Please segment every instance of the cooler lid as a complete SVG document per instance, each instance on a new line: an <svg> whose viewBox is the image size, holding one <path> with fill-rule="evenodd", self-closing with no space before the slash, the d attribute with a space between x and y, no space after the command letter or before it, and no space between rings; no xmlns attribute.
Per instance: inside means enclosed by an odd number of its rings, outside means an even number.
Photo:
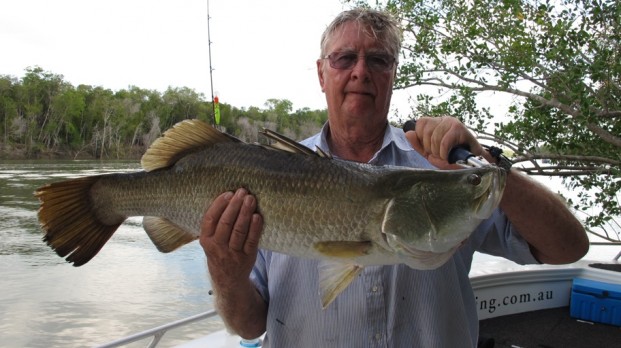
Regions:
<svg viewBox="0 0 621 348"><path fill-rule="evenodd" d="M589 294L599 298L607 298L621 300L621 284L616 284L597 281L581 278L574 278L572 290L580 293Z"/></svg>

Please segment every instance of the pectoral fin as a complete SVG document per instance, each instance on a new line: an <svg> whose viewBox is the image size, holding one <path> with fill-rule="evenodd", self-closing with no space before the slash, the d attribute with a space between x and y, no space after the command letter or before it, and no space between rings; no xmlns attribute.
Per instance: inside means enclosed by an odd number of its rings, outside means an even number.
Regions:
<svg viewBox="0 0 621 348"><path fill-rule="evenodd" d="M148 235L159 251L166 253L170 252L180 247L197 239L198 237L192 233L188 232L166 219L158 217L151 217L145 216L143 219L143 226Z"/></svg>
<svg viewBox="0 0 621 348"><path fill-rule="evenodd" d="M323 309L327 308L330 303L355 279L358 274L362 271L363 267L355 264L348 264L331 261L322 261L319 265L319 281L321 300Z"/></svg>
<svg viewBox="0 0 621 348"><path fill-rule="evenodd" d="M372 242L368 241L355 242L351 241L326 241L324 242L318 242L314 244L315 250L328 257L335 258L353 258L369 254L372 247Z"/></svg>

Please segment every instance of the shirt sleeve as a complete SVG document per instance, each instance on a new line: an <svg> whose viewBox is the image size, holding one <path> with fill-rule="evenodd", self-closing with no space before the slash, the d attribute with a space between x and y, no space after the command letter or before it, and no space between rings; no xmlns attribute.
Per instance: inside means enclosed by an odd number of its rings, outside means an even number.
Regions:
<svg viewBox="0 0 621 348"><path fill-rule="evenodd" d="M472 236L474 240L477 251L495 256L503 257L522 265L527 264L540 264L533 255L530 249L529 245L509 221L506 216L500 209L496 209L490 218L481 223Z"/></svg>
<svg viewBox="0 0 621 348"><path fill-rule="evenodd" d="M268 251L261 249L259 249L255 263L250 275L250 279L266 303L269 303L269 295L268 284L267 267Z"/></svg>

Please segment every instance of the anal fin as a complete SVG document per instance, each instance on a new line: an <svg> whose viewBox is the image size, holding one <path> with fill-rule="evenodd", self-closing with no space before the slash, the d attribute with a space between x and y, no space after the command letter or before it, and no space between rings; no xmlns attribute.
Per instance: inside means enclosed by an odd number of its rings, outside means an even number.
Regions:
<svg viewBox="0 0 621 348"><path fill-rule="evenodd" d="M159 251L166 253L170 252L180 247L197 239L199 237L194 234L186 231L170 221L164 218L158 217L153 217L145 216L143 219L143 226L148 235Z"/></svg>

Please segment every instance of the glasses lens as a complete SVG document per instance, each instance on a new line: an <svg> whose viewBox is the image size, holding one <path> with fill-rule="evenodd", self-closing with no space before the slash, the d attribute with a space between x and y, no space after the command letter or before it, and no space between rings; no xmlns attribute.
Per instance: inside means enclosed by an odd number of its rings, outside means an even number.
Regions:
<svg viewBox="0 0 621 348"><path fill-rule="evenodd" d="M366 57L366 63L370 70L380 71L384 71L388 70L392 68L395 59L388 55L384 54L371 54Z"/></svg>
<svg viewBox="0 0 621 348"><path fill-rule="evenodd" d="M358 59L357 54L349 52L340 52L338 53L334 53L328 56L331 66L336 69L350 69L354 67Z"/></svg>
<svg viewBox="0 0 621 348"><path fill-rule="evenodd" d="M358 54L351 52L337 52L329 55L327 57L332 68L341 70L352 69L356 64L358 60ZM387 54L370 54L365 57L366 64L369 69L375 71L385 71L390 70L393 66L395 59L391 56Z"/></svg>

